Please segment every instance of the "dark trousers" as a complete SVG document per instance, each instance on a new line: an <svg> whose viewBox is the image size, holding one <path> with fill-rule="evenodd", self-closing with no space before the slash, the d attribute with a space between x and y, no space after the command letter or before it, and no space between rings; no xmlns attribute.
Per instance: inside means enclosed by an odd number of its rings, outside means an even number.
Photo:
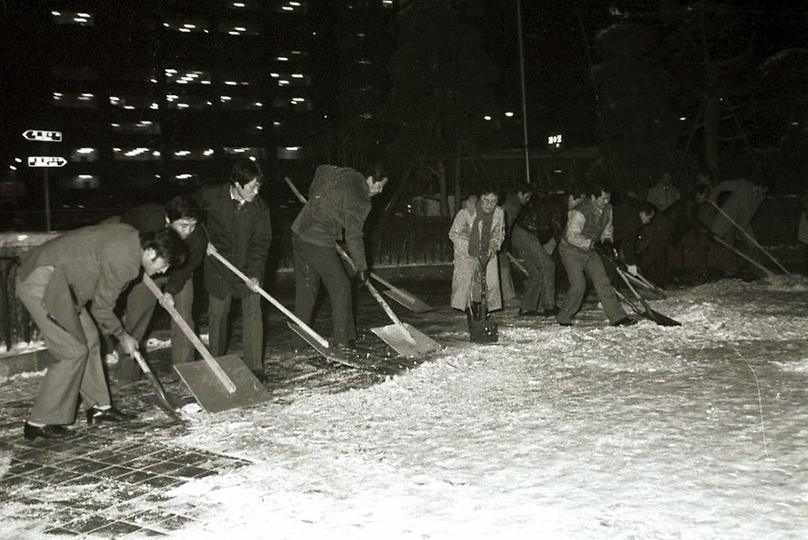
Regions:
<svg viewBox="0 0 808 540"><path fill-rule="evenodd" d="M525 288L522 296L521 307L522 311L539 310L551 310L555 308L555 263L550 255L545 250L536 236L514 226L511 241L511 245L522 259L529 274L525 283Z"/></svg>
<svg viewBox="0 0 808 540"><path fill-rule="evenodd" d="M250 292L240 299L242 310L242 337L243 359L246 366L252 370L263 370L263 323L261 307L261 297L256 293ZM229 293L221 299L209 293L208 321L209 329L210 352L215 357L227 354L228 330L228 321L233 295Z"/></svg>
<svg viewBox="0 0 808 540"><path fill-rule="evenodd" d="M324 247L309 243L294 234L292 242L294 257L295 281L295 315L304 322L310 324L320 288L320 283L324 285L329 296L333 323L333 338L337 343L355 340L356 334L352 300L352 284L335 247Z"/></svg>

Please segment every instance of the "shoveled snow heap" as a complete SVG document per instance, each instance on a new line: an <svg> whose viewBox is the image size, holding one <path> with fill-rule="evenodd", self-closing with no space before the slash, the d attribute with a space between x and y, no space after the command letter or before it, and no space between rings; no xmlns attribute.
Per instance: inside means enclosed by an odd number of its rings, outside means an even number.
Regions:
<svg viewBox="0 0 808 540"><path fill-rule="evenodd" d="M332 394L304 394L288 405L272 404L214 415L192 415L192 431L179 444L248 458L256 464L227 475L211 477L179 487L171 494L209 509L203 521L188 525L177 536L216 539L235 532L246 538L712 538L799 537L808 529L808 349L806 345L808 281L795 278L773 282L726 281L681 291L653 306L684 323L680 328L660 327L646 320L633 327L577 326L568 328L522 319L502 326L499 345L454 347L412 370L371 387ZM456 332L461 321L448 318L446 326Z"/></svg>

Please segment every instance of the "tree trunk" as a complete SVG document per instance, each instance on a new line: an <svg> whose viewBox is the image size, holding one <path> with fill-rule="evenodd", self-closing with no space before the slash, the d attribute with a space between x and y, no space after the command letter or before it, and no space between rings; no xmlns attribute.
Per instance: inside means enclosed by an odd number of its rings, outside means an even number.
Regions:
<svg viewBox="0 0 808 540"><path fill-rule="evenodd" d="M437 165L440 196L440 208L441 216L445 217L449 217L448 198L448 187L445 162L442 158Z"/></svg>

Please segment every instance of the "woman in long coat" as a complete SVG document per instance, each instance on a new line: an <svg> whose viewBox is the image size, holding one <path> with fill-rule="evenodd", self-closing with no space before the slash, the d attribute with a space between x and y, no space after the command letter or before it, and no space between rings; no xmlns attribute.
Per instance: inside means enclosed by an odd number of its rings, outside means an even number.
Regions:
<svg viewBox="0 0 808 540"><path fill-rule="evenodd" d="M497 254L505 238L504 211L497 205L498 197L494 190L481 192L480 199L470 198L456 216L448 234L454 246L454 268L452 286L451 307L466 312L470 301L479 302L481 293L476 290L469 291L473 281L479 285L477 281L473 279L481 261L487 259L486 272L486 298L488 311L500 310L502 306L497 258Z"/></svg>

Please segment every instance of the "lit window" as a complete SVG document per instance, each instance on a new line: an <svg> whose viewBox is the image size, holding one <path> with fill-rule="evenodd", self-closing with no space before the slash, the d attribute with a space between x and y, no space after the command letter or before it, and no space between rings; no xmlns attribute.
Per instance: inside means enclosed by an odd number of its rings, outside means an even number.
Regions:
<svg viewBox="0 0 808 540"><path fill-rule="evenodd" d="M223 147L224 152L233 156L240 158L250 158L263 159L265 156L265 150L261 147Z"/></svg>
<svg viewBox="0 0 808 540"><path fill-rule="evenodd" d="M94 14L87 12L57 11L51 11L51 17L54 23L62 25L63 23L65 25L94 26Z"/></svg>
<svg viewBox="0 0 808 540"><path fill-rule="evenodd" d="M159 159L159 152L155 156L155 151L146 147L126 147L122 148L116 147L113 150L113 156L115 160L122 161L155 161Z"/></svg>
<svg viewBox="0 0 808 540"><path fill-rule="evenodd" d="M91 162L98 161L99 157L99 153L96 148L88 147L83 147L79 148L76 148L71 151L70 157L70 161L75 162Z"/></svg>
<svg viewBox="0 0 808 540"><path fill-rule="evenodd" d="M272 10L276 12L287 13L306 13L307 10L308 2L301 0L274 0L272 6Z"/></svg>
<svg viewBox="0 0 808 540"><path fill-rule="evenodd" d="M177 31L183 33L209 33L209 25L207 21L203 19L171 19L163 22L163 27L167 29Z"/></svg>
<svg viewBox="0 0 808 540"><path fill-rule="evenodd" d="M94 108L98 106L96 95L89 93L76 94L68 93L52 92L52 101L55 106L70 108Z"/></svg>
<svg viewBox="0 0 808 540"><path fill-rule="evenodd" d="M202 161L212 159L214 153L213 149L205 148L192 148L190 149L180 149L176 150L171 153L171 159L179 161Z"/></svg>
<svg viewBox="0 0 808 540"><path fill-rule="evenodd" d="M229 35L237 36L250 35L256 36L261 34L260 24L256 23L238 22L239 23L231 22L225 22L219 24L218 28L219 32L226 33Z"/></svg>
<svg viewBox="0 0 808 540"><path fill-rule="evenodd" d="M302 159L304 155L303 147L299 146L282 146L276 148L276 158L283 160L295 160Z"/></svg>
<svg viewBox="0 0 808 540"><path fill-rule="evenodd" d="M202 70L179 70L171 68L164 70L166 81L170 83L183 84L210 84L211 80L210 72Z"/></svg>

